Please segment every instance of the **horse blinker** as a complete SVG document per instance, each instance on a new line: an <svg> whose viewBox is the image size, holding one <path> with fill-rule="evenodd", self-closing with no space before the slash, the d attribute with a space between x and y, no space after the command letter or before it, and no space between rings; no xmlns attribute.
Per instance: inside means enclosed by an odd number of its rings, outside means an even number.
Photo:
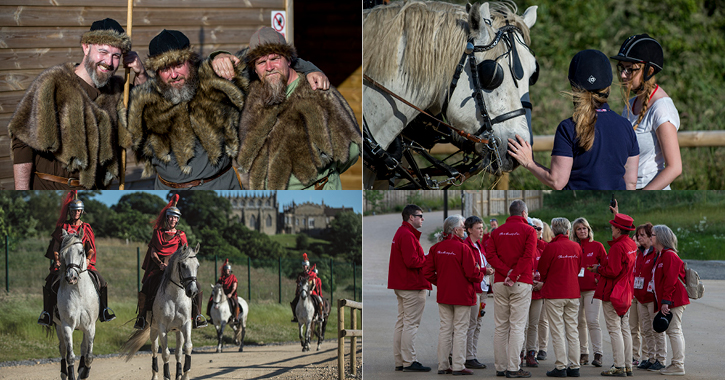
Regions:
<svg viewBox="0 0 725 380"><path fill-rule="evenodd" d="M535 70L532 74L529 79L529 85L530 87L536 84L537 80L538 80L540 67L538 63L538 60L535 61L536 65L536 69Z"/></svg>
<svg viewBox="0 0 725 380"><path fill-rule="evenodd" d="M477 65L478 76L480 85L482 89L490 91L494 90L502 84L504 79L504 73L500 64L493 60L485 60Z"/></svg>

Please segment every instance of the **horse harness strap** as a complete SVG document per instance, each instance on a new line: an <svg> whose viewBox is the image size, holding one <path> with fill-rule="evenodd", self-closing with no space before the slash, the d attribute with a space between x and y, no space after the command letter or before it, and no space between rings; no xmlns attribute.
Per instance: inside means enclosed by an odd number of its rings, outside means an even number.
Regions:
<svg viewBox="0 0 725 380"><path fill-rule="evenodd" d="M77 272L79 274L87 271L87 269L81 269L81 266L77 264L73 263L68 263L70 264L66 264L66 268L69 269L75 269ZM85 244L81 241L77 241L67 246L63 247L60 251L65 251L69 246L78 244L82 245Z"/></svg>
<svg viewBox="0 0 725 380"><path fill-rule="evenodd" d="M181 283L181 284L176 283L173 279L169 278L169 281L173 283L175 285L182 289L189 283L193 282L191 281L196 281L197 277L196 276L182 277L181 266L181 262L177 262L177 266L178 266L177 270L179 275L179 279ZM188 258L192 258L196 256L191 256Z"/></svg>

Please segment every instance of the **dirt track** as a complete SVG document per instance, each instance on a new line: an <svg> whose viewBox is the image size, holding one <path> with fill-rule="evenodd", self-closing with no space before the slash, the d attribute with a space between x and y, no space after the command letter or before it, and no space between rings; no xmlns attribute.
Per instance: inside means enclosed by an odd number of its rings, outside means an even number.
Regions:
<svg viewBox="0 0 725 380"><path fill-rule="evenodd" d="M337 341L328 340L322 344L320 351L314 351L316 345L311 347L312 351L303 353L299 344L270 345L262 346L245 346L245 351L240 354L234 346L224 346L228 349L222 353L214 353L212 348L192 352L191 379L261 379L265 378L288 379L337 379ZM96 358L93 363L90 378L107 380L122 379L151 379L151 353L139 353L128 363L118 357L106 358ZM0 370L0 379L27 380L56 379L60 377L60 363L52 363L26 366L4 367ZM349 353L350 345L349 338L346 342L346 352L345 365L349 368ZM362 344L358 344L357 363L361 363ZM171 373L174 377L175 360L173 353L170 362ZM360 379L362 369L359 365L356 378ZM163 373L162 361L159 357L159 367ZM348 378L352 378L347 369Z"/></svg>

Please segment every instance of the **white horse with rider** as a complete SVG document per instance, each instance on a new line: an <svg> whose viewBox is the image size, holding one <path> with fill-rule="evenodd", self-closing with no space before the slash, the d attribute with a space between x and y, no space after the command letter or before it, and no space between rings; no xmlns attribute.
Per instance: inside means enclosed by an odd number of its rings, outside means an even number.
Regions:
<svg viewBox="0 0 725 380"><path fill-rule="evenodd" d="M184 244L171 256L163 276L153 304L151 320L142 330L137 330L123 346L122 351L126 356L128 362L146 342L151 338L152 364L152 380L158 380L158 350L160 344L162 351L162 357L164 364L164 380L171 380L169 365L170 353L168 346L168 333L176 331L176 380L188 380L191 363L192 343L191 339L192 321L192 299L201 290L196 287L196 280L199 263L196 257L200 247L199 243L193 250ZM184 357L184 364L182 370L181 357L183 351Z"/></svg>
<svg viewBox="0 0 725 380"><path fill-rule="evenodd" d="M311 289L314 285L314 281L310 281L309 277L303 277L298 285L300 290L299 297L300 297L295 310L296 316L298 320L299 336L303 352L310 350L310 343L312 331L312 326L315 315L315 310L312 298ZM322 319L320 323L316 323L315 330L320 330L315 332L318 337L317 351L319 351L322 340Z"/></svg>
<svg viewBox="0 0 725 380"><path fill-rule="evenodd" d="M226 294L221 283L211 285L212 291L211 317L217 332L218 344L215 352L222 352L223 346L223 336L224 330L227 325L231 326L234 332L234 342L239 345L239 352L243 352L244 340L246 333L246 328L248 313L248 303L241 297L237 296L237 303L241 309L238 318L235 319L229 305L229 299Z"/></svg>

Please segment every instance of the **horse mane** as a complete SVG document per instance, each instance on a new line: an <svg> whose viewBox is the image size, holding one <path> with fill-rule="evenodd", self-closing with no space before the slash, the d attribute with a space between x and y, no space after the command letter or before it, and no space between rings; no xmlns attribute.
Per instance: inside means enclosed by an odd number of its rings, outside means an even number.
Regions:
<svg viewBox="0 0 725 380"><path fill-rule="evenodd" d="M160 289L165 289L171 279L171 276L178 263L185 260L190 257L192 253L196 252L187 245L180 245L176 252L172 255L167 266L170 270L164 270L162 278L160 285Z"/></svg>
<svg viewBox="0 0 725 380"><path fill-rule="evenodd" d="M468 20L468 14L463 6L454 4L430 1L414 1L394 2L387 6L379 6L365 12L364 23L363 71L376 81L384 83L394 80L399 71L403 73L402 78L406 92L413 94L412 102L431 101L449 85L466 44L470 31ZM517 6L511 1L488 2L492 20L492 26L482 23L492 37L496 30L506 25L506 21L522 30L527 46L530 42L529 31L521 16L517 15ZM505 52L505 44L498 44L496 47L483 53L483 59L494 59ZM405 46L401 56L397 51L401 44ZM424 108L430 104L417 104Z"/></svg>

